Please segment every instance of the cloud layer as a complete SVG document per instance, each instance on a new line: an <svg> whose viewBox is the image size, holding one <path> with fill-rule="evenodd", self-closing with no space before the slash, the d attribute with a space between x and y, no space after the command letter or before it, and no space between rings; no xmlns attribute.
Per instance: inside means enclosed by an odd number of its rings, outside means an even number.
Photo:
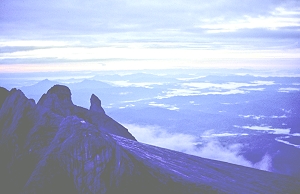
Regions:
<svg viewBox="0 0 300 194"><path fill-rule="evenodd" d="M136 68L138 65L145 64L142 68L149 67L155 63L159 67L165 65L169 67L180 66L211 66L214 61L217 67L228 64L235 66L247 63L251 65L256 64L286 65L291 64L299 64L299 58L300 2L296 0L272 0L260 1L216 0L212 1L206 0L200 2L195 0L154 1L144 0L140 1L134 0L91 1L65 0L41 1L27 0L20 1L2 0L0 4L0 65L7 65L2 69L8 69L9 65L24 64L94 62L98 69L104 68L95 62L119 68L127 61L126 66L135 63L130 69ZM160 60L160 64L156 61L150 60Z"/></svg>
<svg viewBox="0 0 300 194"><path fill-rule="evenodd" d="M210 1L206 0L201 2L194 0L185 1L181 0L163 2L158 0L152 1L145 0L141 1L131 0L122 1L118 0L106 1L93 1L55 0L50 2L45 0L35 1L31 0L15 1L3 0L0 4L0 13L1 35L15 35L20 36L22 33L28 35L34 30L43 35L52 35L52 38L61 36L66 39L68 35L79 35L104 34L113 33L111 38L127 40L129 37L137 40L139 36L143 35L139 41L171 40L177 42L183 39L185 42L189 36L199 34L216 38L216 32L228 32L220 35L233 36L230 38L243 37L255 37L260 36L292 38L291 33L299 30L300 3L296 0L276 1L269 0L263 1L256 0L244 2L233 0L226 1L220 0ZM117 34L122 34L122 37L113 36ZM241 30L241 32L230 34L229 32L235 32ZM177 36L169 36L173 34Z"/></svg>
<svg viewBox="0 0 300 194"><path fill-rule="evenodd" d="M260 161L254 164L244 158L241 154L242 144L234 144L226 146L222 145L216 138L207 138L205 142L199 142L195 136L187 134L179 133L170 133L163 129L157 126L141 126L133 124L124 124L129 130L137 139L138 141L149 144L182 152L202 157L231 163L264 170L271 171L272 165L272 160L270 156L266 154ZM197 146L197 144L201 144L201 146ZM207 135L209 133L204 133Z"/></svg>
<svg viewBox="0 0 300 194"><path fill-rule="evenodd" d="M131 0L122 1L118 0L106 1L95 1L61 0L47 1L43 0L37 1L32 0L16 1L3 0L1 3L1 22L7 25L12 25L21 24L23 28L26 24L30 24L27 28L36 28L48 30L72 31L73 33L88 32L99 32L144 31L166 29L175 29L183 31L188 31L192 29L215 29L216 27L211 28L210 25L219 25L225 22L236 28L238 23L244 23L248 20L250 24L252 19L259 19L272 18L277 19L282 15L291 17L295 19L298 14L300 4L298 0L275 1L270 0L262 1L256 0L244 2L233 0L226 1L220 0L211 1L205 0L200 2L195 0L184 1L180 0L163 2L157 0L151 1L145 0L141 1ZM298 20L289 19L289 23L297 23ZM248 26L243 28L250 28Z"/></svg>

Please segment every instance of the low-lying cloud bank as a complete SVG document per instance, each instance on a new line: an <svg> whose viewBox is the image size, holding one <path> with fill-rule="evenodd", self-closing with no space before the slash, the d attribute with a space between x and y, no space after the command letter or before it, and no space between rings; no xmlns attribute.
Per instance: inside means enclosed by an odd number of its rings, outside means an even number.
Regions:
<svg viewBox="0 0 300 194"><path fill-rule="evenodd" d="M272 165L272 160L270 156L266 154L260 161L254 164L247 160L240 154L242 149L242 144L234 144L227 146L222 145L216 138L207 138L207 141L202 144L201 146L197 146L198 142L197 137L189 134L179 133L171 133L165 130L158 126L142 126L134 124L122 124L134 135L138 141L149 144L165 148L182 152L189 154L211 159L217 160L240 165L259 169L267 171L271 171Z"/></svg>

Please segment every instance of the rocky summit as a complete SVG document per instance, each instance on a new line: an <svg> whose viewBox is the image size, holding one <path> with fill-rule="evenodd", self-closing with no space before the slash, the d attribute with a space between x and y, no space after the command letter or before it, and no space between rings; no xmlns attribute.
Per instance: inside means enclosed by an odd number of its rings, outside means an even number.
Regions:
<svg viewBox="0 0 300 194"><path fill-rule="evenodd" d="M127 129L106 115L99 98L93 94L90 99L91 105L89 110L72 104L71 91L67 86L55 85L44 94L37 103L33 100L27 98L20 90L14 89L10 91L0 87L0 193L53 194L65 193L94 194L139 194L143 193L147 194L158 193L164 194L219 193L300 193L300 180L287 176L194 156L137 142Z"/></svg>

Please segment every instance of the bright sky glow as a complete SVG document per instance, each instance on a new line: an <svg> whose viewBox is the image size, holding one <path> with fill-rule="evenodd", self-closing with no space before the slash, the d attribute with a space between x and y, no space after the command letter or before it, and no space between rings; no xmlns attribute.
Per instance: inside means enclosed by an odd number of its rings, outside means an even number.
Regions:
<svg viewBox="0 0 300 194"><path fill-rule="evenodd" d="M137 1L133 0L91 1L83 2L76 0L55 0L50 2L45 0L36 1L30 0L18 1L2 0L0 4L0 72L39 71L69 71L131 69L201 68L211 67L216 68L299 68L300 60L300 47L299 43L300 25L300 2L296 0L273 1L269 0L263 1L256 0L244 2L233 0L224 1L218 0L211 1L207 0L201 1L192 0L188 2L181 0L164 2L156 0L150 0Z"/></svg>

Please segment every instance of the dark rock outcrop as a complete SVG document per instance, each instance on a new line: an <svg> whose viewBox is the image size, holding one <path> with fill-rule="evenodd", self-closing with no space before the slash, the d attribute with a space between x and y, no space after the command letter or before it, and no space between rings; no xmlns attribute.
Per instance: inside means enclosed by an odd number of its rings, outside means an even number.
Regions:
<svg viewBox="0 0 300 194"><path fill-rule="evenodd" d="M44 94L36 105L33 100L29 99L19 90L13 89L8 92L0 111L0 193L52 194L56 193L105 194L174 193L172 194L188 193L297 193L300 189L300 181L295 178L202 158L144 144L137 142L127 129L106 115L101 106L101 101L92 94L90 110L74 105L71 99L71 92L66 86L56 85Z"/></svg>
<svg viewBox="0 0 300 194"><path fill-rule="evenodd" d="M42 96L38 103L38 105L42 106L51 110L51 111L64 117L72 114L72 112L74 105L72 102L71 97L71 92L69 88L65 86L60 85L56 85L54 86L48 90L48 92Z"/></svg>
<svg viewBox="0 0 300 194"><path fill-rule="evenodd" d="M0 154L1 158L0 163L0 188L6 190L6 189L13 193L21 189L20 187L26 182L27 176L31 173L29 169L28 163L29 159L27 153L24 149L26 142L27 135L34 124L32 119L31 114L35 106L35 102L26 98L26 97L20 90L12 89L9 93L1 108L0 113Z"/></svg>
<svg viewBox="0 0 300 194"><path fill-rule="evenodd" d="M102 113L105 113L104 110L101 105L101 101L96 95L92 94L90 100L90 105L91 103L90 108L91 109L89 110L98 112Z"/></svg>
<svg viewBox="0 0 300 194"><path fill-rule="evenodd" d="M91 97L91 110L90 110L74 105L71 99L71 93L68 87L60 85L56 85L50 88L48 92L42 96L38 103L38 105L46 108L54 113L64 117L68 116L75 115L92 124L96 125L100 129L109 133L110 133L134 140L136 139L129 133L127 129L106 115L102 107L101 106L101 102L98 97L93 94Z"/></svg>

